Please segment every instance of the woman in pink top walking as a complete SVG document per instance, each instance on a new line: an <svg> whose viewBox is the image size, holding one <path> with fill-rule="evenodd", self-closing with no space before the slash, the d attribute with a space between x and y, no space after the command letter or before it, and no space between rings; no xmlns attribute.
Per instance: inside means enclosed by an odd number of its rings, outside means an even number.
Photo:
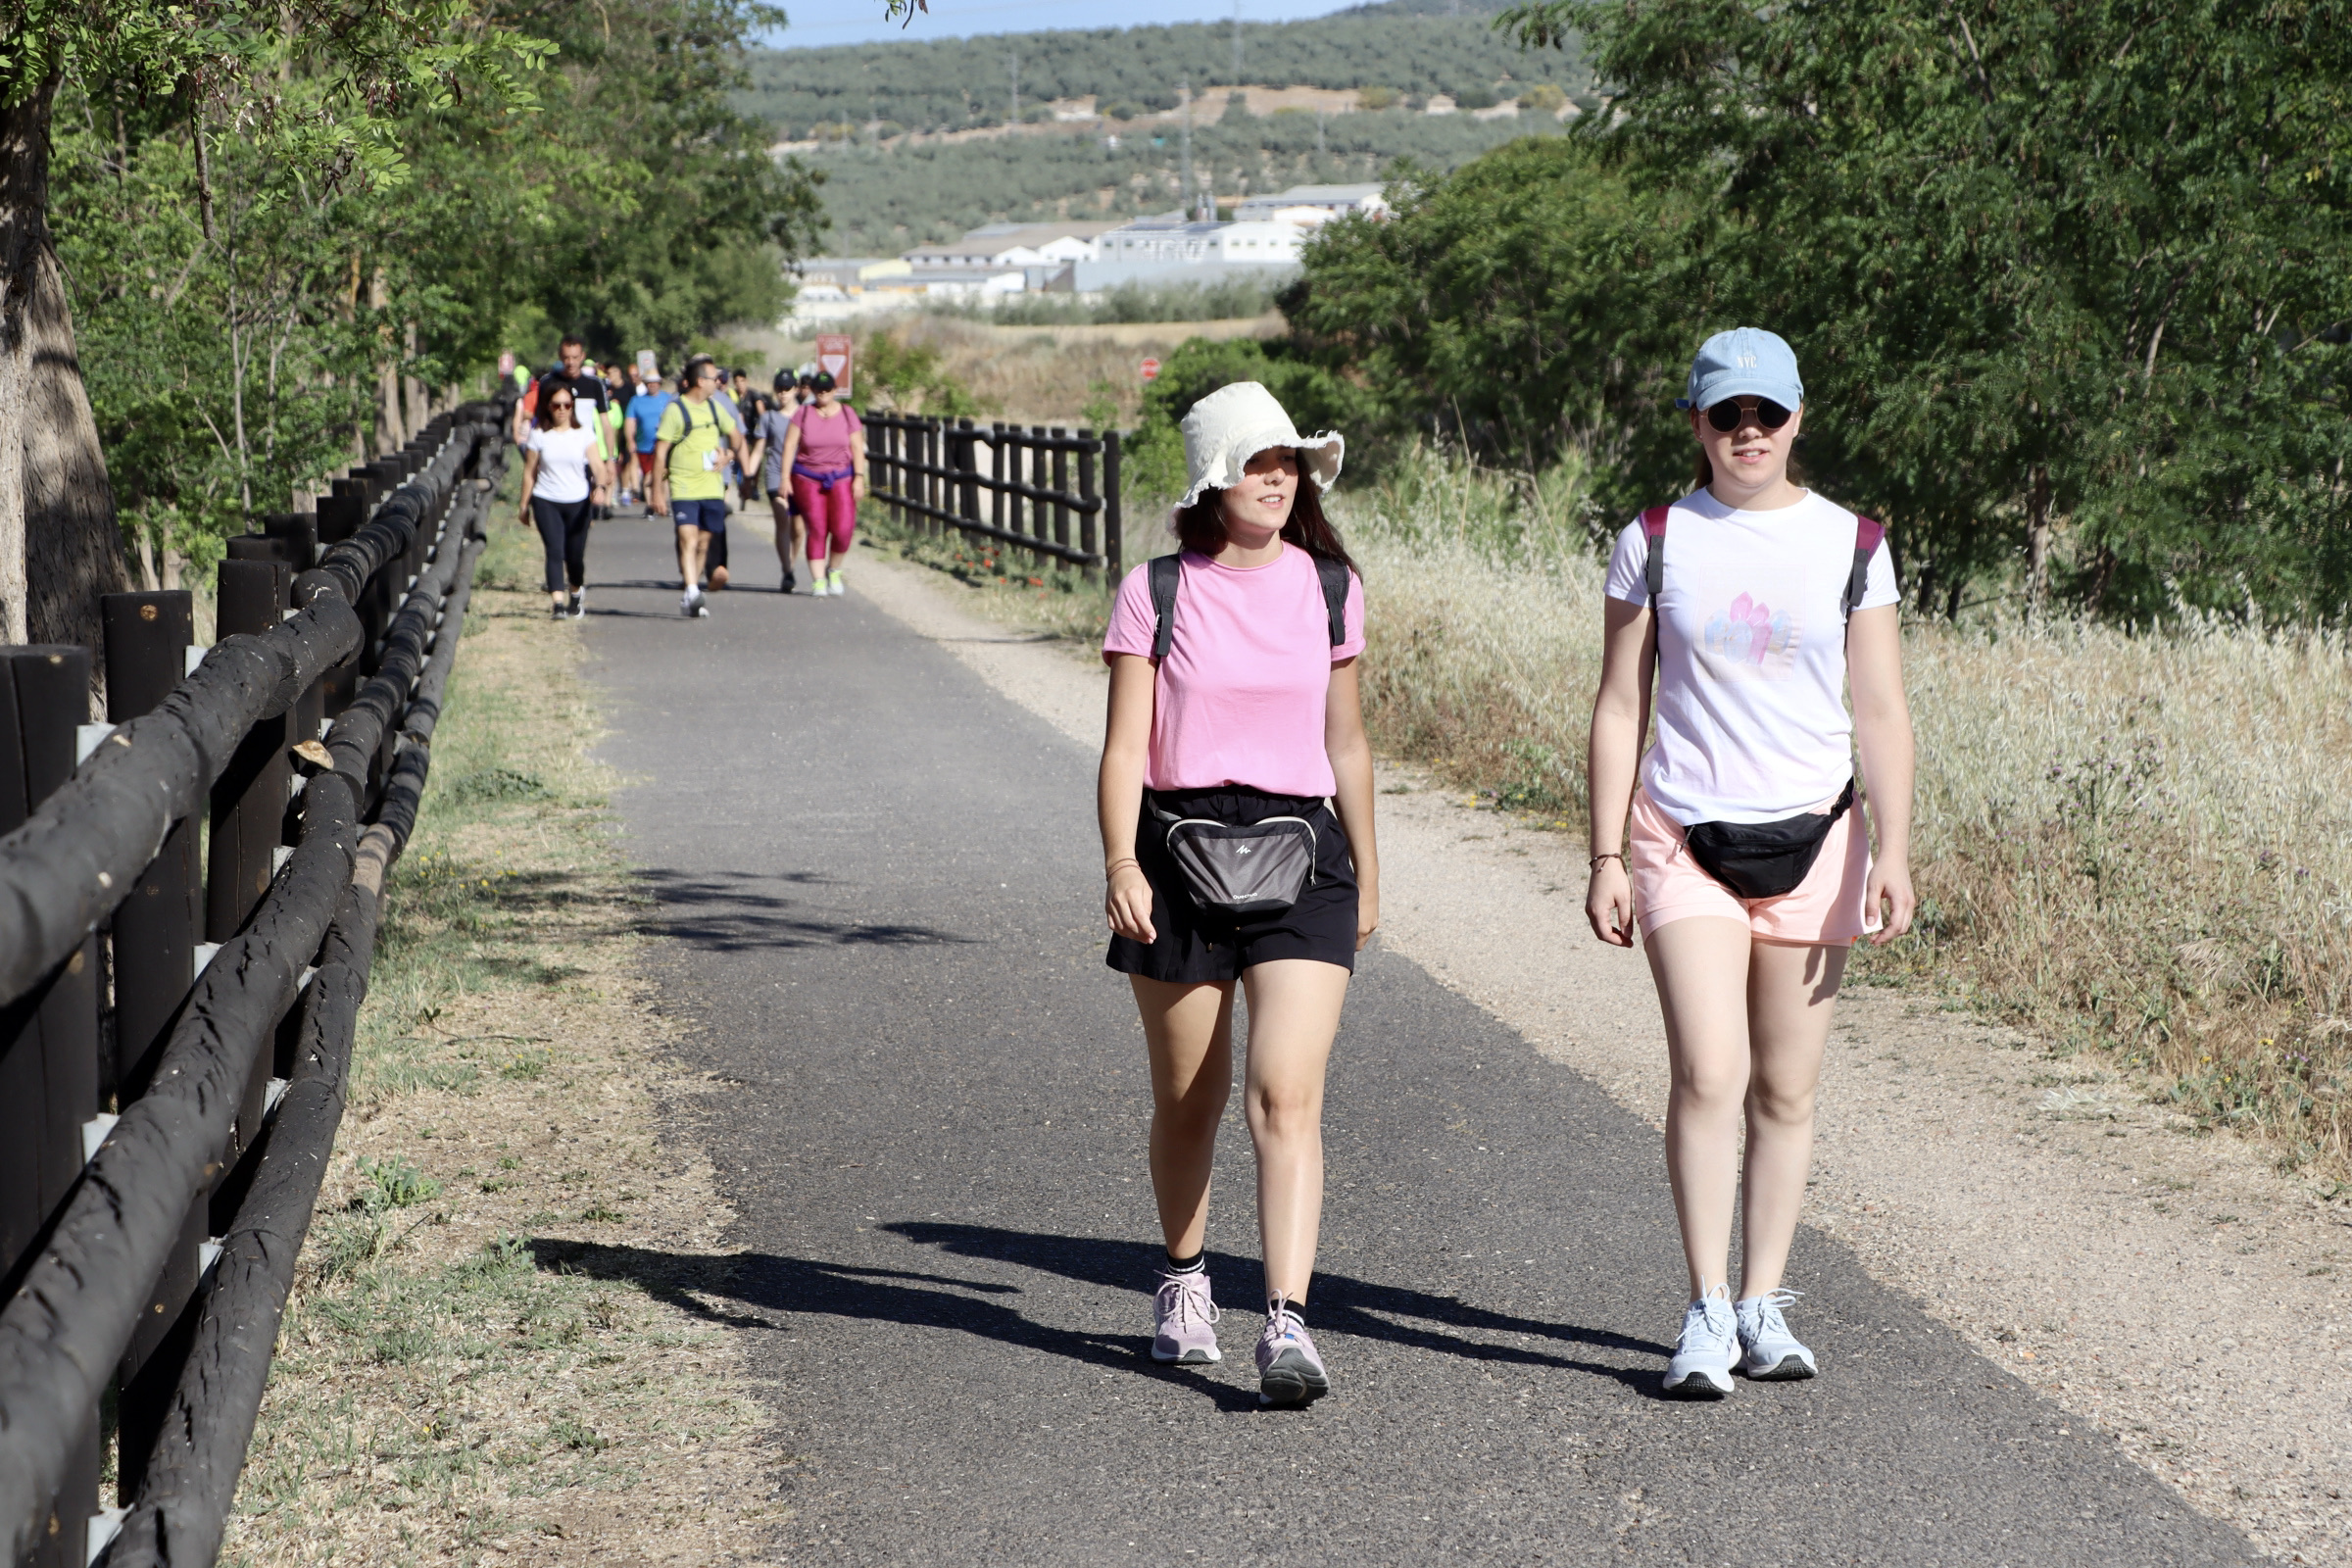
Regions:
<svg viewBox="0 0 2352 1568"><path fill-rule="evenodd" d="M1328 1392L1328 1374L1303 1323L1317 1243L1323 1175L1320 1122L1325 1073L1354 957L1379 919L1372 760L1362 721L1355 659L1364 646L1362 587L1319 501L1340 470L1344 441L1335 432L1304 439L1263 385L1241 382L1202 398L1183 423L1191 485L1174 517L1182 552L1130 571L1119 588L1103 649L1112 679L1097 804L1105 858L1108 965L1129 975L1149 1048L1154 1102L1149 1156L1167 1256L1155 1297L1154 1359L1183 1364L1217 1362L1216 1308L1203 1260L1213 1141L1232 1087L1232 1017L1237 979L1250 1004L1245 1108L1258 1164L1257 1197L1268 1313L1256 1351L1262 1404L1302 1404Z"/></svg>
<svg viewBox="0 0 2352 1568"><path fill-rule="evenodd" d="M840 595L845 592L843 566L855 532L857 504L867 491L867 465L861 422L854 410L836 401L834 377L820 370L810 379L814 398L790 414L780 464L789 479L795 506L805 519L812 595Z"/></svg>

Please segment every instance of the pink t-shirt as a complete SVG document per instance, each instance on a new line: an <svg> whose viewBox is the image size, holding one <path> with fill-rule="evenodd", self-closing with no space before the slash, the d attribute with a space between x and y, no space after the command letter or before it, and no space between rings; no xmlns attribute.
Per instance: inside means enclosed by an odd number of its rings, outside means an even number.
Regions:
<svg viewBox="0 0 2352 1568"><path fill-rule="evenodd" d="M1145 782L1150 789L1176 790L1237 785L1270 794L1309 797L1330 796L1337 787L1324 743L1326 700L1332 664L1358 655L1364 647L1362 585L1350 572L1343 644L1331 646L1327 611L1312 556L1287 542L1279 559L1253 568L1230 567L1187 552L1173 612L1174 642L1156 676L1153 723ZM1119 587L1103 644L1104 654L1151 656L1155 625L1147 565L1128 572Z"/></svg>
<svg viewBox="0 0 2352 1568"><path fill-rule="evenodd" d="M836 404L834 416L819 416L813 403L797 408L789 421L801 430L801 444L795 459L796 466L815 473L837 472L854 466L854 450L862 426L857 413L846 405Z"/></svg>

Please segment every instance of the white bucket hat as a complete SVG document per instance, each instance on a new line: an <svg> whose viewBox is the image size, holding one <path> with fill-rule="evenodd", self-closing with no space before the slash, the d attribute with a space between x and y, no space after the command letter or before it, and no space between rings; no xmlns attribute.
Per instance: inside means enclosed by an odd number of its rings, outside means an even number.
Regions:
<svg viewBox="0 0 2352 1568"><path fill-rule="evenodd" d="M1341 472L1345 437L1331 430L1302 438L1282 406L1262 383L1250 381L1229 384L1196 402L1181 423L1190 484L1177 509L1192 506L1205 490L1231 488L1243 482L1247 462L1257 453L1274 448L1291 448L1298 451L1302 469L1323 490L1328 490Z"/></svg>

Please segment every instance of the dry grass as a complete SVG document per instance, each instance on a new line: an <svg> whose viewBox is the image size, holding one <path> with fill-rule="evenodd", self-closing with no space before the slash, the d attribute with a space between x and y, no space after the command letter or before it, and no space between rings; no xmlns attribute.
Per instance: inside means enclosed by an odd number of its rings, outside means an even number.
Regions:
<svg viewBox="0 0 2352 1568"><path fill-rule="evenodd" d="M2230 1127L2270 1141L2282 1167L2352 1179L2352 820L2338 781L2352 768L2352 663L2341 632L2195 621L2154 632L2078 623L1908 626L1904 657L1920 742L1917 876L1924 903L1919 937L1862 956L1858 975L1945 993L2032 1031L2059 1055L2090 1051L2134 1073L2144 1092L2210 1128ZM1364 569L1371 612L1364 688L1383 754L1432 764L1447 780L1570 831L1585 827L1584 744L1597 669L1602 576L1571 471L1529 481L1435 461L1395 464L1382 486L1335 497L1334 511ZM1072 638L1100 637L1102 597L1014 586L991 592L997 612ZM1139 536L1131 560L1162 547Z"/></svg>
<svg viewBox="0 0 2352 1568"><path fill-rule="evenodd" d="M729 1217L705 1163L658 1141L663 1032L635 970L644 902L619 866L606 830L610 774L585 757L597 718L576 673L577 634L545 618L533 540L502 525L473 602L418 835L395 876L355 1062L352 1102L303 1261L223 1558L243 1564L728 1561L759 1552L775 1510L763 1413L703 1293L722 1285L730 1261L716 1242Z"/></svg>

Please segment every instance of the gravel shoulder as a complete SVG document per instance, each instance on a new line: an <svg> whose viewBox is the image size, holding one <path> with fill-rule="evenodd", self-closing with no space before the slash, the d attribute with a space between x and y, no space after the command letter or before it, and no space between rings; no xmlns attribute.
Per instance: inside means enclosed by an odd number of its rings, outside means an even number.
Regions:
<svg viewBox="0 0 2352 1568"><path fill-rule="evenodd" d="M1851 1247L1865 1267L2075 1417L2103 1432L2199 1510L2238 1528L2282 1562L2352 1563L2352 1195L2277 1176L2258 1152L2228 1138L2197 1135L2092 1060L2055 1058L2030 1040L1910 996L1857 988L1841 1000L1823 1099L1810 1223ZM1437 787L1411 769L1382 765L1383 942L1654 1125L1663 1115L1666 1059L1654 994L1641 956L1598 945L1584 927L1582 847ZM973 595L943 575L861 551L854 590L952 654L1005 695L1089 747L1100 743L1105 682L1092 652L983 617Z"/></svg>

